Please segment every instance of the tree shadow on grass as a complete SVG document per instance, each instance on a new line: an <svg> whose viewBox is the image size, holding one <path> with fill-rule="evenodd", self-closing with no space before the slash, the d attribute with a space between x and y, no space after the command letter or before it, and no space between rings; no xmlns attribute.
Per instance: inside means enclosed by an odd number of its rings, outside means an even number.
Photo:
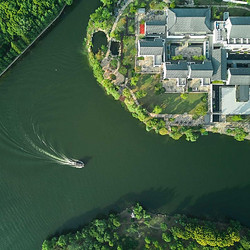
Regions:
<svg viewBox="0 0 250 250"><path fill-rule="evenodd" d="M104 208L97 207L92 210L85 213L79 216L73 218L66 222L60 227L56 230L55 234L49 236L49 238L56 236L74 231L82 227L93 219L96 218L105 218L109 212L118 213L131 206L137 202L140 202L144 207L152 212L154 212L161 207L171 202L175 195L175 191L172 189L167 189L169 188L164 189L158 188L160 189L150 189L137 194L138 193L130 193L122 197L117 201L115 203Z"/></svg>

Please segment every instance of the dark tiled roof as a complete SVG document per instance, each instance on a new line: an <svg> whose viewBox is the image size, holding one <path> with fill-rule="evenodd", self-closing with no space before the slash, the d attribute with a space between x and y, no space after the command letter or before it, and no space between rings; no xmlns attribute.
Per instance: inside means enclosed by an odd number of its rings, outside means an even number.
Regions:
<svg viewBox="0 0 250 250"><path fill-rule="evenodd" d="M143 56L144 55L162 55L163 51L163 44L162 40L146 41L148 40L139 40L140 48L139 54Z"/></svg>
<svg viewBox="0 0 250 250"><path fill-rule="evenodd" d="M248 102L249 100L249 86L247 85L240 85L236 90L236 94L237 98L239 101L240 102Z"/></svg>
<svg viewBox="0 0 250 250"><path fill-rule="evenodd" d="M213 73L212 80L226 80L227 68L226 50L224 49L215 49L213 50L212 51L212 57Z"/></svg>
<svg viewBox="0 0 250 250"><path fill-rule="evenodd" d="M207 61L202 64L191 64L191 73L190 78L211 78L213 73L213 69L211 61Z"/></svg>
<svg viewBox="0 0 250 250"><path fill-rule="evenodd" d="M230 38L250 38L250 17L230 17L229 20L230 21L232 25L230 33Z"/></svg>
<svg viewBox="0 0 250 250"><path fill-rule="evenodd" d="M187 63L181 63L177 64L167 64L166 67L166 78L186 78L188 75L188 68Z"/></svg>
<svg viewBox="0 0 250 250"><path fill-rule="evenodd" d="M146 23L146 34L165 34L166 29L165 22L163 21L149 21L147 22Z"/></svg>
<svg viewBox="0 0 250 250"><path fill-rule="evenodd" d="M180 33L185 34L189 34L196 33L201 34L210 33L211 31L211 19L210 21L211 16L210 9L200 8L180 8L176 9L168 10L168 29L171 35L172 34L176 34Z"/></svg>
<svg viewBox="0 0 250 250"><path fill-rule="evenodd" d="M232 85L250 85L250 68L230 68L229 71L231 75L229 84Z"/></svg>

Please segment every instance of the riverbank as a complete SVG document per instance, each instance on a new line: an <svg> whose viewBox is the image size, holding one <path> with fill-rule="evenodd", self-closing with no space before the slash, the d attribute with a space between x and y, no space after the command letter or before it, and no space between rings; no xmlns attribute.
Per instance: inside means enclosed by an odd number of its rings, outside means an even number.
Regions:
<svg viewBox="0 0 250 250"><path fill-rule="evenodd" d="M138 35L133 38L132 32L136 34L136 24L138 21L137 9L142 5L142 2L136 7L133 1L125 1L116 6L116 0L109 6L102 5L91 16L88 24L87 35L85 42L88 53L88 57L90 65L93 69L94 75L99 83L103 86L107 93L112 95L115 100L120 100L134 117L138 119L146 125L146 131L152 130L161 135L168 135L174 139L180 139L184 134L187 140L192 142L197 140L200 135L206 135L210 132L224 134L232 136L239 141L246 139L250 139L250 128L248 123L225 122L215 123L207 123L205 116L210 113L206 111L206 106L210 107L210 96L206 97L202 96L198 104L192 108L194 110L189 114L178 114L178 120L167 113L162 114L163 110L158 104L151 110L141 101L146 95L150 95L152 91L149 88L149 92L145 91L144 81L140 79L143 75L139 73L137 64L136 60ZM93 46L92 41L93 35L99 31L105 32L108 42L108 46L105 52L100 50L98 54L94 54L92 51ZM111 54L111 46L112 42L120 43L120 51L118 57ZM155 93L164 95L162 91L163 87L161 81L154 79L158 81L155 85ZM187 102L193 97L191 93L184 95L179 95L185 105L191 105ZM170 7L165 3L161 3L153 8L161 10ZM145 8L152 8L152 1L145 1ZM115 69L111 67L114 61L117 61ZM112 13L107 17L106 12ZM142 82L141 88L137 84ZM243 7L239 6L240 10ZM186 101L184 100L190 96ZM151 106L154 105L149 102ZM190 125L184 125L185 123ZM204 7L204 5L199 6Z"/></svg>
<svg viewBox="0 0 250 250"><path fill-rule="evenodd" d="M44 29L34 38L32 42L28 42L31 40L23 34L22 37L25 42L25 43L29 43L27 47L22 50L21 47L23 47L24 43L21 43L21 45L18 45L14 43L16 41L11 42L12 48L14 49L12 53L14 53L14 51L19 54L7 67L0 72L0 77L6 73L24 54L33 46L35 42L37 42L40 37L56 22L61 15L65 9L66 6L72 4L72 2L71 1L67 1L63 6L59 13Z"/></svg>
<svg viewBox="0 0 250 250"><path fill-rule="evenodd" d="M133 207L129 208L117 215L109 214L106 218L96 219L91 222L80 230L73 233L57 236L43 242L42 249L46 250L62 248L63 249L69 249L70 247L88 249L154 249L204 249L205 246L210 249L227 248L231 247L239 249L249 249L250 245L250 230L234 220L229 223L225 223L203 220L189 217L182 215L175 215L171 216L162 214L155 214L147 212L142 206L138 204Z"/></svg>

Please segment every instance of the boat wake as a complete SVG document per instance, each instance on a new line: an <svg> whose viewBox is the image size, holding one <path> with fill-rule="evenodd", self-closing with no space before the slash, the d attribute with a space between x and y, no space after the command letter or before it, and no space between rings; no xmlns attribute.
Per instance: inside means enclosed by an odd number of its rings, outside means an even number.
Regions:
<svg viewBox="0 0 250 250"><path fill-rule="evenodd" d="M46 159L46 160L54 162L61 165L65 165L76 168L82 168L84 167L84 163L82 161L72 158L67 157L66 155L58 150L57 152L50 143L46 141L44 137L40 135L35 127L34 123L32 123L32 128L35 136L32 140L23 130L22 136L25 136L20 141L16 139L12 136L8 130L0 120L0 126L2 133L8 140L10 142L14 145L20 150L29 155L35 158L43 160Z"/></svg>

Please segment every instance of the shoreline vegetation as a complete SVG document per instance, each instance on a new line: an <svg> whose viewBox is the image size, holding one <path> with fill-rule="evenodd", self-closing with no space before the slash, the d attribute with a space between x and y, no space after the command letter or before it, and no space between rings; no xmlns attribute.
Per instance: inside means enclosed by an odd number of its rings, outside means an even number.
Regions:
<svg viewBox="0 0 250 250"><path fill-rule="evenodd" d="M147 132L152 130L161 135L167 135L176 140L185 135L187 141L194 142L202 135L208 135L208 132L225 134L232 136L239 141L243 141L250 138L244 127L244 123L235 122L231 122L229 127L225 127L218 125L205 126L201 125L184 126L180 125L166 125L163 113L163 109L173 106L174 102L178 101L177 106L186 107L190 107L189 116L192 116L194 121L206 115L208 102L206 94L201 95L198 100L192 93L179 94L173 101L169 96L163 100L164 90L162 83L159 81L160 75L148 75L149 83L147 88L144 79L146 74L138 74L139 70L135 63L136 57L136 40L133 34L135 33L135 16L139 8L151 9L155 11L160 11L166 8L172 8L182 3L172 1L170 5L160 0L101 0L102 5L96 9L94 13L90 15L87 30L87 34L83 44L86 51L89 63L93 70L93 74L98 82L106 91L107 95L112 95L115 100L119 100L126 109L136 118L145 124ZM107 46L102 46L97 53L93 53L93 35L100 31L105 33L107 40ZM122 55L114 56L110 50L112 42L120 43L120 50L123 50ZM156 101L154 106L151 108L150 100ZM165 103L162 106L157 103L158 99ZM152 99L152 93L161 97ZM213 6L214 12L212 13L217 13L219 9ZM175 118L170 118L169 121L173 122ZM137 60L144 60L144 58L137 58ZM148 102L144 104L141 100Z"/></svg>
<svg viewBox="0 0 250 250"><path fill-rule="evenodd" d="M93 220L82 228L74 232L69 233L56 236L44 241L42 245L42 250L63 249L115 249L120 250L131 249L157 249L161 250L166 249L176 250L189 249L187 250L202 249L206 250L213 249L238 249L243 250L250 249L250 230L242 225L238 222L232 220L228 223L217 222L188 217L184 215L179 214L171 216L163 214L155 214L147 212L138 202L135 206L129 208L118 214L111 213L104 217Z"/></svg>
<svg viewBox="0 0 250 250"><path fill-rule="evenodd" d="M1 29L0 34L1 45L0 46L0 76L7 72L11 67L53 24L61 15L66 6L72 4L74 0L43 0L39 1L33 0L29 0L24 2L20 2L16 0L11 0L9 1L2 1L0 4L0 13L1 11L0 25Z"/></svg>

